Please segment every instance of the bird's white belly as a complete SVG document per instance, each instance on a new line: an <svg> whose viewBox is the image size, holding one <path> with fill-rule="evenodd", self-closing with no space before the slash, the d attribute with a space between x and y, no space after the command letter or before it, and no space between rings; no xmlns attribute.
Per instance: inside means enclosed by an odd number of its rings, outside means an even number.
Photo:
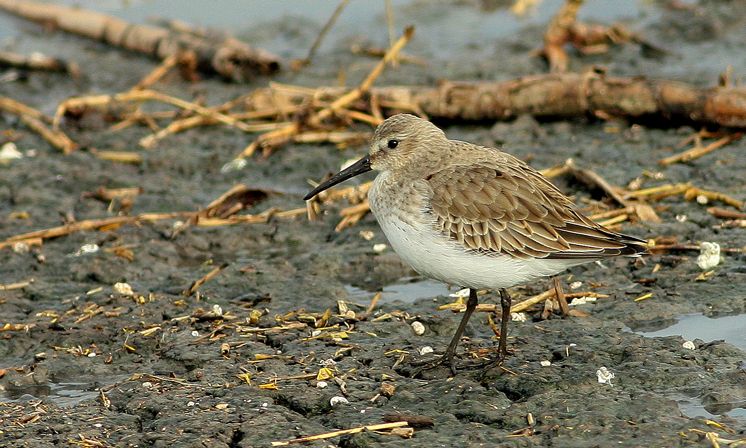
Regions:
<svg viewBox="0 0 746 448"><path fill-rule="evenodd" d="M505 255L484 255L462 249L457 242L448 239L426 224L410 224L403 221L392 213L375 213L377 220L392 247L400 257L420 274L443 282L461 287L495 289L511 287L541 277L553 275L574 265L581 264L577 260L537 259L524 260Z"/></svg>

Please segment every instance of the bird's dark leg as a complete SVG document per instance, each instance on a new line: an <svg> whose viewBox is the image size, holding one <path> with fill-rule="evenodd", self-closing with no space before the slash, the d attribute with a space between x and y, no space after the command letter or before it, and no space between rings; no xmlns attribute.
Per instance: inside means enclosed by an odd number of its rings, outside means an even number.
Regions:
<svg viewBox="0 0 746 448"><path fill-rule="evenodd" d="M499 291L501 302L501 314L500 337L498 348L498 353L496 358L485 363L479 366L481 368L481 372L478 377L483 380L488 372L493 368L501 365L507 356L507 345L508 323L511 318L511 306L512 300L507 290L502 287Z"/></svg>
<svg viewBox="0 0 746 448"><path fill-rule="evenodd" d="M501 363L507 355L507 343L508 323L511 318L511 298L507 290L502 287L499 291L501 302L501 320L500 339L498 349L498 359Z"/></svg>
<svg viewBox="0 0 746 448"><path fill-rule="evenodd" d="M442 364L448 364L452 374L456 375L456 367L454 362L454 358L457 347L464 332L467 324L478 304L477 289L469 288L469 296L464 314L454 335L445 352L441 357L434 361L426 364L414 372L413 376L417 376L422 370L430 369Z"/></svg>
<svg viewBox="0 0 746 448"><path fill-rule="evenodd" d="M480 381L484 379L489 371L503 363L508 355L508 323L510 320L510 308L511 302L510 295L505 288L500 288L500 307L502 312L502 316L500 316L500 341L497 346L497 358L487 362L479 366L482 370L478 377Z"/></svg>

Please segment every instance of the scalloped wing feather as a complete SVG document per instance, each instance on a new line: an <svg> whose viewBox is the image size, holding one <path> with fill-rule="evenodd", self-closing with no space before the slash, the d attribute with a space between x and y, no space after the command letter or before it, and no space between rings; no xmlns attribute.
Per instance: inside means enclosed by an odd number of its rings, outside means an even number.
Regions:
<svg viewBox="0 0 746 448"><path fill-rule="evenodd" d="M437 229L470 250L486 253L503 253L519 258L557 258L593 260L621 255L635 255L645 251L644 241L608 230L584 216L576 209L575 205L541 174L521 161L505 153L494 151L489 160L469 165L453 165L428 176L427 181L432 192L431 205Z"/></svg>

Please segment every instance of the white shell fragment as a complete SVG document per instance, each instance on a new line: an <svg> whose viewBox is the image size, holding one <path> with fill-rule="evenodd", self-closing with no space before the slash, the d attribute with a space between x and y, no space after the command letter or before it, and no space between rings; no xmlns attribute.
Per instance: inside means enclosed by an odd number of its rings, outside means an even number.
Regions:
<svg viewBox="0 0 746 448"><path fill-rule="evenodd" d="M434 352L434 349L430 346L425 346L421 348L420 347L419 353L420 355L424 355L429 354Z"/></svg>
<svg viewBox="0 0 746 448"><path fill-rule="evenodd" d="M718 243L712 242L700 242L700 254L697 259L697 265L703 270L707 271L717 266L720 261L720 247Z"/></svg>
<svg viewBox="0 0 746 448"><path fill-rule="evenodd" d="M521 312L516 312L518 313L511 313L511 321L516 322L526 322L527 318L525 313Z"/></svg>
<svg viewBox="0 0 746 448"><path fill-rule="evenodd" d="M334 407L338 405L347 404L350 402L344 397L340 396L335 396L330 399L330 404L333 408Z"/></svg>
<svg viewBox="0 0 746 448"><path fill-rule="evenodd" d="M212 312L216 315L218 316L222 316L223 315L223 311L221 306L218 304L213 304L212 308Z"/></svg>
<svg viewBox="0 0 746 448"><path fill-rule="evenodd" d="M412 322L411 326L415 334L419 336L424 334L425 332L425 327L421 322L417 321L413 322Z"/></svg>
<svg viewBox="0 0 746 448"><path fill-rule="evenodd" d="M113 285L113 289L116 293L127 296L131 296L135 294L131 286L127 283L122 282L118 282Z"/></svg>
<svg viewBox="0 0 746 448"><path fill-rule="evenodd" d="M570 304L568 304L572 306L583 305L588 303L592 303L597 301L597 297L584 296L582 297L578 297L572 300Z"/></svg>
<svg viewBox="0 0 746 448"><path fill-rule="evenodd" d="M456 298L468 298L470 293L470 292L469 288L465 288L453 293L449 294L449 297Z"/></svg>
<svg viewBox="0 0 746 448"><path fill-rule="evenodd" d="M582 286L582 282L580 281L573 281L569 286L571 290L574 290L579 288Z"/></svg>
<svg viewBox="0 0 746 448"><path fill-rule="evenodd" d="M615 374L607 369L606 367L602 366L596 371L597 379L600 384L608 384L613 387L612 380L615 376Z"/></svg>
<svg viewBox="0 0 746 448"><path fill-rule="evenodd" d="M3 145L0 149L0 162L8 161L16 159L20 159L23 158L23 154L17 149L16 145L12 142L8 142Z"/></svg>
<svg viewBox="0 0 746 448"><path fill-rule="evenodd" d="M381 253L386 250L388 246L387 245L383 243L378 243L380 244L375 244L373 247L374 252L379 253Z"/></svg>
<svg viewBox="0 0 746 448"><path fill-rule="evenodd" d="M316 383L316 387L320 389L326 388L328 385L329 384L325 381L319 381Z"/></svg>
<svg viewBox="0 0 746 448"><path fill-rule="evenodd" d="M225 173L242 170L248 163L245 158L237 158L225 164L221 168L221 173Z"/></svg>
<svg viewBox="0 0 746 448"><path fill-rule="evenodd" d="M682 345L683 348L686 349L691 350L695 350L696 348L696 347L693 341L687 340Z"/></svg>
<svg viewBox="0 0 746 448"><path fill-rule="evenodd" d="M79 250L73 255L76 256L80 256L88 254L90 254L98 252L100 248L97 244L93 243L89 244L85 244L79 248Z"/></svg>
<svg viewBox="0 0 746 448"><path fill-rule="evenodd" d="M28 243L21 241L13 243L12 248L13 252L17 253L18 254L28 253L30 251L30 247Z"/></svg>
<svg viewBox="0 0 746 448"><path fill-rule="evenodd" d="M551 361L547 360L543 360L539 362L542 367L547 367L551 366Z"/></svg>

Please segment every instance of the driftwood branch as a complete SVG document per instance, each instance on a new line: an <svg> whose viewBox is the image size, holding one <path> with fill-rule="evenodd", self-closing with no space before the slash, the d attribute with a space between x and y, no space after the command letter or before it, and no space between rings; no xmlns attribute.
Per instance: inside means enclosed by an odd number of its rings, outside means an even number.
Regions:
<svg viewBox="0 0 746 448"><path fill-rule="evenodd" d="M637 120L653 120L667 125L694 124L746 128L746 87L721 87L703 88L675 81L611 77L592 72L584 74L569 73L529 76L502 82L444 82L436 87L386 87L373 89L372 93L384 107L388 103L415 105L432 118L455 120L505 120L526 114L538 117L562 118L584 116L594 116L604 119L615 117Z"/></svg>
<svg viewBox="0 0 746 448"><path fill-rule="evenodd" d="M263 50L254 48L246 43L230 37L225 38L203 37L190 33L178 33L166 28L148 25L134 24L115 17L93 11L50 3L27 0L0 0L0 8L26 19L53 25L67 32L102 41L114 46L164 59L183 51L193 52L200 70L217 73L227 79L238 81L246 80L257 74L272 74L281 68L279 58L272 54Z"/></svg>
<svg viewBox="0 0 746 448"><path fill-rule="evenodd" d="M36 71L67 72L75 78L80 77L80 67L75 63L52 57L39 53L33 53L29 55L25 55L6 51L0 51L0 67L10 67L25 70Z"/></svg>

